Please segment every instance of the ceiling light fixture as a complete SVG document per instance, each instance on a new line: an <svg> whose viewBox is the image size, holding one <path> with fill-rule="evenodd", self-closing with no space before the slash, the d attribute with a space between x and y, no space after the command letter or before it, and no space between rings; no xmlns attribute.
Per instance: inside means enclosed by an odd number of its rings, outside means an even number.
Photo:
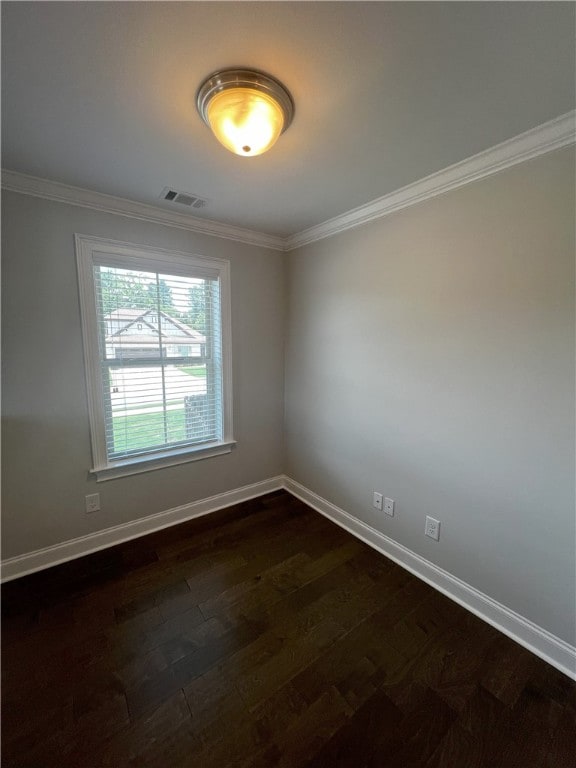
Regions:
<svg viewBox="0 0 576 768"><path fill-rule="evenodd" d="M286 88L274 78L264 73L246 69L228 69L216 72L203 82L198 91L196 99L198 110L203 120L211 129L220 143L235 154L246 157L260 155L272 147L279 137L289 126L293 118L294 104L291 96Z"/></svg>

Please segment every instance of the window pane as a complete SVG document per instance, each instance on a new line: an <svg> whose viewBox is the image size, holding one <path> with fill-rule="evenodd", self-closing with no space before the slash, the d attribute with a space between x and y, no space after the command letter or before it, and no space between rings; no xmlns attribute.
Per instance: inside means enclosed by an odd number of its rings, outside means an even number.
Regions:
<svg viewBox="0 0 576 768"><path fill-rule="evenodd" d="M103 389L106 417L107 453L112 458L169 447L215 440L221 436L221 363L219 285L217 280L155 273L96 265L95 274Z"/></svg>

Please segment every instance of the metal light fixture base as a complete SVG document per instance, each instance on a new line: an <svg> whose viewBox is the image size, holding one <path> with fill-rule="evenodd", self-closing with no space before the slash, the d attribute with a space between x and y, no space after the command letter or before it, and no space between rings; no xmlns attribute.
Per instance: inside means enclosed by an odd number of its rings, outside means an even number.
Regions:
<svg viewBox="0 0 576 768"><path fill-rule="evenodd" d="M293 100L289 92L282 83L268 74L255 70L240 68L232 68L216 71L204 81L197 92L196 99L197 108L204 122L208 125L207 108L213 96L220 92L231 88L242 87L254 89L267 94L277 101L284 113L284 121L282 133L288 128L293 119L295 109Z"/></svg>

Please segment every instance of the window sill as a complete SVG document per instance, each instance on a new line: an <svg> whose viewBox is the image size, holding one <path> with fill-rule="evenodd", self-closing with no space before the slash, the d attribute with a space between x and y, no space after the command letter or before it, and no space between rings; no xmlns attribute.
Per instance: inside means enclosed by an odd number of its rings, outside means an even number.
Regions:
<svg viewBox="0 0 576 768"><path fill-rule="evenodd" d="M138 474L230 453L236 444L235 441L213 443L197 448L189 448L118 461L102 467L92 469L91 472L96 475L97 482L109 480L131 475Z"/></svg>

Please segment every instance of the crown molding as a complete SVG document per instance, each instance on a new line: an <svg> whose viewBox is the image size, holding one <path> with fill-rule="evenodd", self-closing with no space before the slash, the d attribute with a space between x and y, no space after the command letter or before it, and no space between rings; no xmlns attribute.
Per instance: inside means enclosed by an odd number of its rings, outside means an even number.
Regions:
<svg viewBox="0 0 576 768"><path fill-rule="evenodd" d="M302 246L337 234L364 224L499 172L518 164L567 146L576 142L576 111L571 111L508 140L386 195L331 219L285 238L285 250L289 251Z"/></svg>
<svg viewBox="0 0 576 768"><path fill-rule="evenodd" d="M280 250L285 250L284 238L207 219L202 219L182 213L174 212L150 205L33 176L2 169L2 188L6 190L90 209L186 230L206 235L218 237L257 246Z"/></svg>
<svg viewBox="0 0 576 768"><path fill-rule="evenodd" d="M275 250L290 251L313 242L335 235L453 190L539 156L576 143L576 109L386 195L319 224L285 238L219 222L170 211L154 206L8 170L2 170L2 188L7 190L100 211L128 217Z"/></svg>

